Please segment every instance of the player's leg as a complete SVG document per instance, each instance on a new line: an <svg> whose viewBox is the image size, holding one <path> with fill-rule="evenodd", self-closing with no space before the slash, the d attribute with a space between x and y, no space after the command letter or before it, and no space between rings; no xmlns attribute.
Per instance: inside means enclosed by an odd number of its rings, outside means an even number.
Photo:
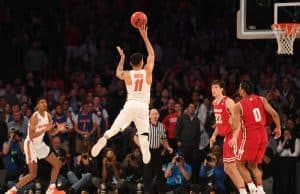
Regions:
<svg viewBox="0 0 300 194"><path fill-rule="evenodd" d="M139 110L135 113L136 117L134 118L134 122L137 129L139 143L142 154L143 160L144 163L147 164L150 162L151 156L149 148L149 142L148 138L149 132L149 111L146 107L145 109L141 109Z"/></svg>
<svg viewBox="0 0 300 194"><path fill-rule="evenodd" d="M240 194L247 194L244 181L237 167L236 161L237 163L237 157L238 159L240 158L239 153L237 149L237 147L241 147L242 139L242 133L240 133L237 140L237 146L233 148L229 146L229 141L231 140L232 136L232 134L230 134L226 135L223 145L223 153L224 169L225 173L229 176L235 186L239 191Z"/></svg>
<svg viewBox="0 0 300 194"><path fill-rule="evenodd" d="M249 162L248 166L254 177L255 182L257 187L258 194L265 194L262 183L262 171L258 168L258 164L262 163L263 158L267 147L267 135L265 130L261 130L260 132L261 142L260 142L256 156L256 158L255 162Z"/></svg>
<svg viewBox="0 0 300 194"><path fill-rule="evenodd" d="M256 186L255 185L252 180L251 175L247 167L246 166L246 162L240 161L238 163L237 161L237 166L241 176L242 176L243 180L247 183L248 188L250 192L250 194L255 194L257 190Z"/></svg>
<svg viewBox="0 0 300 194"><path fill-rule="evenodd" d="M133 112L132 112L127 109L122 109L118 116L117 116L110 129L105 132L103 136L97 142L92 148L91 151L91 155L94 157L96 157L101 151L105 146L107 144L107 140L114 136L118 133L126 128L132 121L132 116Z"/></svg>
<svg viewBox="0 0 300 194"><path fill-rule="evenodd" d="M262 186L262 173L258 167L258 164L254 162L249 162L248 167L252 173L254 177L255 182L257 186L258 194L263 194L265 193Z"/></svg>
<svg viewBox="0 0 300 194"><path fill-rule="evenodd" d="M32 142L26 139L24 142L24 151L26 158L26 162L28 166L29 173L23 177L22 178L17 184L6 192L6 194L15 194L17 191L17 189L21 188L25 185L31 181L36 178L37 174L38 167L37 166L37 156L34 148L33 147Z"/></svg>
<svg viewBox="0 0 300 194"><path fill-rule="evenodd" d="M245 186L244 181L236 165L236 162L225 162L224 165L224 170L225 172L230 178L236 187L239 191L240 194L247 194L247 192Z"/></svg>
<svg viewBox="0 0 300 194"><path fill-rule="evenodd" d="M56 183L59 173L60 169L62 165L61 161L59 160L53 152L52 152L44 159L52 165L51 175L50 184L48 190L47 189L46 194L59 193L63 194L66 192L62 191L58 191L56 188Z"/></svg>
<svg viewBox="0 0 300 194"><path fill-rule="evenodd" d="M22 188L24 186L36 178L37 174L37 172L38 168L37 163L33 162L32 162L28 163L28 165L29 173L23 177L19 181L15 186L8 190L5 194L16 194L18 189Z"/></svg>

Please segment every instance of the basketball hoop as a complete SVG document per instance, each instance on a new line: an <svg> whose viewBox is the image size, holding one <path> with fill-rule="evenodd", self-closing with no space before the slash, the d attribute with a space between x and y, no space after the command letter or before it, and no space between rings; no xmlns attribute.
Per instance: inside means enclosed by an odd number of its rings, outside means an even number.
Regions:
<svg viewBox="0 0 300 194"><path fill-rule="evenodd" d="M293 44L296 37L297 32L300 30L300 23L280 23L276 24L273 24L272 27L273 33L274 33L277 40L278 47L277 52L279 54L284 54L293 55Z"/></svg>

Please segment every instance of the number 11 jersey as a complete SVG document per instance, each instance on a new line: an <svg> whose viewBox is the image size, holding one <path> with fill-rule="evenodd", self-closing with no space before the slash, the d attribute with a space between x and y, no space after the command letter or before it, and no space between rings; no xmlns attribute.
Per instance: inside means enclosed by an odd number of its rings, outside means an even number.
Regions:
<svg viewBox="0 0 300 194"><path fill-rule="evenodd" d="M150 100L150 95L151 85L147 83L146 71L143 69L141 70L129 70L132 84L131 85L127 85L126 83L127 95L127 101L131 101L132 100L140 102L145 102L143 103L149 104Z"/></svg>

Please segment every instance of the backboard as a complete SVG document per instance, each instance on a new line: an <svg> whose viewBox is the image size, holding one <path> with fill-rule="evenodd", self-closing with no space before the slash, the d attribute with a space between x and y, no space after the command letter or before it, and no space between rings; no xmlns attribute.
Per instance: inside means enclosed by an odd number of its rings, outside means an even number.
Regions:
<svg viewBox="0 0 300 194"><path fill-rule="evenodd" d="M300 23L300 0L240 0L240 8L237 12L237 38L242 39L275 39L275 37L271 27L272 23ZM300 38L300 33L298 33L297 37Z"/></svg>

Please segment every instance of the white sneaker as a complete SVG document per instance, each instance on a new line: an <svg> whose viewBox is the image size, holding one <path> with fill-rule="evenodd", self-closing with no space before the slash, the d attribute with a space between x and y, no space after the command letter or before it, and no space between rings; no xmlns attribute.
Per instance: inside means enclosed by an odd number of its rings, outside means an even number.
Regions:
<svg viewBox="0 0 300 194"><path fill-rule="evenodd" d="M13 188L9 189L6 193L5 191L5 194L17 194L17 190L16 190Z"/></svg>
<svg viewBox="0 0 300 194"><path fill-rule="evenodd" d="M250 194L258 194L258 193L257 189L251 189L250 192Z"/></svg>
<svg viewBox="0 0 300 194"><path fill-rule="evenodd" d="M92 147L91 152L92 157L94 157L98 156L98 155L105 146L107 142L107 139L103 137L101 137L96 144Z"/></svg>

